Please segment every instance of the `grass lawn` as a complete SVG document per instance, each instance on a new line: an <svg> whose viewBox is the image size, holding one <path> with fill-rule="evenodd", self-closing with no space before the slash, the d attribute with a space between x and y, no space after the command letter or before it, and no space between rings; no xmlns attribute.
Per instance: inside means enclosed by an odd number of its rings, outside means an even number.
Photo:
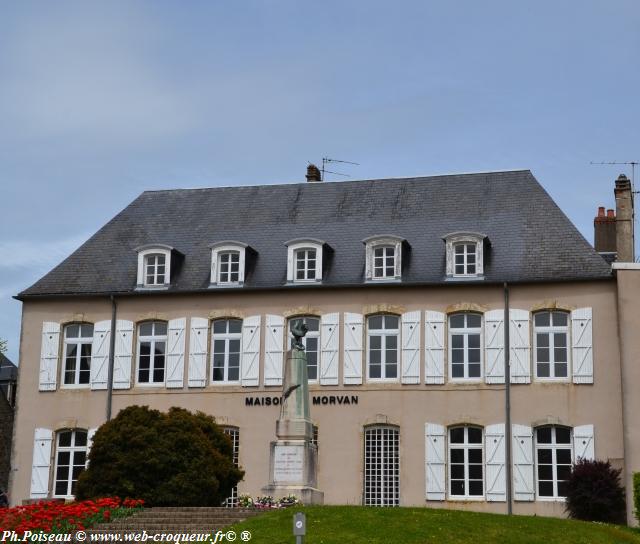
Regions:
<svg viewBox="0 0 640 544"><path fill-rule="evenodd" d="M312 506L308 507L274 510L231 527L239 535L240 531L249 530L252 535L251 543L260 544L264 543L275 544L295 542L292 532L292 520L294 512L305 511L307 522L307 533L305 544L335 544L352 543L356 544L471 543L555 544L640 543L640 531L618 526L541 517L495 515L438 509L416 508L378 508L347 506Z"/></svg>

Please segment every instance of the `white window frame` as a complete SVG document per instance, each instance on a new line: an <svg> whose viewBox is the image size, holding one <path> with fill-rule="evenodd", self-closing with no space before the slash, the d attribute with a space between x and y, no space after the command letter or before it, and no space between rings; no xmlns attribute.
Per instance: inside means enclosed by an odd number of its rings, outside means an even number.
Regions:
<svg viewBox="0 0 640 544"><path fill-rule="evenodd" d="M211 268L210 283L212 287L228 287L243 286L245 279L246 249L249 245L236 241L220 241L209 246L211 249ZM221 281L220 272L221 256L226 253L231 253L235 252L239 254L239 260L238 281Z"/></svg>
<svg viewBox="0 0 640 544"><path fill-rule="evenodd" d="M168 352L168 329L169 323L161 320L139 322L136 327L137 345L137 349L135 375L135 382L138 387L160 387L165 386L167 375ZM141 350L141 342L150 342L150 358L149 375L150 381L146 382L140 382L139 377ZM152 381L155 368L155 342L164 342L165 346L164 361L164 375L162 381ZM153 335L149 336L142 336L140 332L141 326L152 322L154 325ZM167 332L163 335L155 335L155 323L164 323L167 329Z"/></svg>
<svg viewBox="0 0 640 544"><path fill-rule="evenodd" d="M366 317L366 358L367 382L399 382L401 371L401 316L394 314L373 314ZM373 331L373 336L381 336L383 340L381 342L381 378L373 378L370 376L371 358L371 351L370 342ZM386 338L392 336L396 336L396 377L386 377ZM369 325L371 318L382 317L384 322L384 318L389 317L395 317L398 321L398 327L395 329L372 329Z"/></svg>
<svg viewBox="0 0 640 544"><path fill-rule="evenodd" d="M484 276L484 241L486 236L480 233L468 232L454 232L443 237L446 245L446 277L453 279L482 279ZM459 274L455 272L455 247L460 244L468 244L475 245L476 249L476 272L472 274L467 273ZM465 273L467 265L465 256Z"/></svg>
<svg viewBox="0 0 640 544"><path fill-rule="evenodd" d="M533 428L534 442L534 465L535 487L536 500L550 502L565 502L566 497L558 495L557 465L557 450L562 449L566 449L570 450L571 460L570 466L572 466L574 461L574 436L573 428L560 425L542 425ZM541 496L539 492L538 451L544 449L548 449L552 451L552 469L553 479L551 480L553 484L553 496ZM546 427L551 428L552 442L545 444L538 443L537 430ZM570 442L567 444L558 444L556 440L556 429L560 427L569 431Z"/></svg>
<svg viewBox="0 0 640 544"><path fill-rule="evenodd" d="M210 327L211 331L210 380L210 385L236 385L240 384L241 377L242 341L242 327L243 323L241 319L231 318L224 318L212 321ZM214 381L214 358L215 354L214 345L214 340L223 340L225 343L224 360L223 375L223 380ZM237 340L239 343L238 359L239 363L238 370L238 380L229 380L229 357L230 351L229 346L231 340ZM224 332L226 333L214 333L214 326L216 322L223 322L227 322L227 330L229 321L240 321L240 331L236 333Z"/></svg>
<svg viewBox="0 0 640 544"><path fill-rule="evenodd" d="M305 322L310 319L315 319L318 323L318 330L316 331L309 330L301 340L303 345L307 350L307 338L317 338L317 348L316 371L316 378L314 379L309 378L307 382L314 384L319 382L320 367L321 349L320 331L321 327L321 319L319 316L311 315L303 315L301 316L293 316L288 318L287 323L287 336L289 341L288 345L290 346L294 337L291 331L291 321L301 319ZM285 350L290 348L286 347Z"/></svg>
<svg viewBox="0 0 640 544"><path fill-rule="evenodd" d="M73 485L73 462L76 453L85 452L85 462L81 464L83 468L86 467L86 463L88 438L88 430L79 428L61 429L56 432L56 438L55 459L53 477L52 498L58 498L73 499L74 495L71 493ZM70 461L68 466L69 472L67 478L67 494L56 494L58 468L59 464L59 454L64 452L69 452L70 456ZM71 432L71 446L60 446L60 438L62 434L67 432ZM77 432L84 432L87 436L84 446L75 446Z"/></svg>
<svg viewBox="0 0 640 544"><path fill-rule="evenodd" d="M564 383L571 382L572 378L572 356L571 329L571 313L563 310L540 310L532 313L533 329L533 363L535 380L543 382L560 382ZM555 377L555 366L554 333L566 333L566 343L565 347L567 355L567 377ZM538 377L538 354L537 350L538 346L538 333L547 334L549 339L549 377ZM563 313L566 317L566 326L561 326L557 325L541 326L536 326L536 315L542 313L550 313L550 324L553 319L552 314L557 313Z"/></svg>
<svg viewBox="0 0 640 544"><path fill-rule="evenodd" d="M171 255L174 248L164 245L147 245L136 248L138 255L137 282L137 288L152 289L165 289L170 285L171 277ZM156 254L165 256L165 274L164 283L160 284L156 283L147 283L147 277L146 273L147 263L147 258Z"/></svg>
<svg viewBox="0 0 640 544"><path fill-rule="evenodd" d="M239 467L239 454L240 432L239 427L231 426L224 426L223 431L230 439L232 443L232 461L235 467ZM238 488L237 485L232 488L230 496L223 502L223 506L230 508L236 507L238 499Z"/></svg>
<svg viewBox="0 0 640 544"><path fill-rule="evenodd" d="M448 372L450 382L475 383L482 382L485 374L484 367L484 315L476 312L457 312L447 315L447 325L448 333L447 337L448 349ZM453 377L453 360L452 353L453 347L452 334L462 334L464 337L464 377ZM480 373L480 377L469 377L468 342L469 334L475 334L479 335ZM476 315L480 317L480 327L474 327L454 328L451 327L451 317L464 314L466 322L466 316L471 315Z"/></svg>
<svg viewBox="0 0 640 544"><path fill-rule="evenodd" d="M484 501L486 496L486 455L484 441L485 443L485 430L483 427L474 425L453 425L447 428L447 498L450 500L473 501ZM482 475L483 491L482 495L469 495L469 449L480 449L482 453L482 460L480 464L482 468ZM464 450L464 469L465 495L453 495L451 487L452 472L451 451L452 448ZM451 443L451 430L460 428L464 428L464 443ZM481 431L481 441L478 443L469 443L468 434L469 428L477 429Z"/></svg>
<svg viewBox="0 0 640 544"><path fill-rule="evenodd" d="M404 239L394 235L377 235L361 240L365 245L365 259L366 263L365 270L365 281L380 282L397 281L401 280L402 270L402 247ZM375 250L382 247L393 248L394 254L394 274L390 276L386 274L386 265L383 269L383 276L375 277Z"/></svg>
<svg viewBox="0 0 640 544"><path fill-rule="evenodd" d="M318 283L322 281L323 259L323 247L325 242L321 240L310 238L304 239L296 239L285 242L287 249L287 282L295 284ZM316 250L315 269L315 278L309 279L297 279L297 265L298 251Z"/></svg>
<svg viewBox="0 0 640 544"><path fill-rule="evenodd" d="M367 506L396 507L400 505L400 428L392 425L372 425L364 428L364 462L363 485L363 504ZM388 488L384 488L385 477L391 472L395 473L391 487L392 501L387 503L385 495ZM367 448L378 444L381 457L370 459L367 454ZM381 482L381 490L378 496L376 485L378 478ZM390 463L387 452L393 456Z"/></svg>
<svg viewBox="0 0 640 544"><path fill-rule="evenodd" d="M89 337L80 337L67 338L67 332L69 327L75 326L79 326L79 332L81 331L81 327L89 325L94 329L94 323L78 322L64 324L63 337L63 347L61 371L60 388L75 389L90 388L91 384L91 363L93 336ZM67 364L67 345L76 345L76 354L75 358L76 364L74 376L74 382L66 385L65 380L67 372L66 366ZM89 381L83 384L79 383L80 366L82 345L89 344Z"/></svg>

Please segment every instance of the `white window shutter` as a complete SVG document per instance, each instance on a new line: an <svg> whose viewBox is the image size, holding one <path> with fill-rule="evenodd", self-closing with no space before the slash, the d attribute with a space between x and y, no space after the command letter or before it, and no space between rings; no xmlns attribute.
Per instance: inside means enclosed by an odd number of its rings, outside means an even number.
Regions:
<svg viewBox="0 0 640 544"><path fill-rule="evenodd" d="M109 364L109 351L110 345L111 323L110 319L94 323L94 331L92 347L90 375L91 385L91 389L96 390L107 389L107 385Z"/></svg>
<svg viewBox="0 0 640 544"><path fill-rule="evenodd" d="M117 320L116 325L115 352L114 362L113 389L129 389L131 385L132 349L134 325L132 321L126 320Z"/></svg>
<svg viewBox="0 0 640 544"><path fill-rule="evenodd" d="M415 311L402 314L402 375L401 377L402 383L412 384L416 384L420 383L420 329L421 311Z"/></svg>
<svg viewBox="0 0 640 544"><path fill-rule="evenodd" d="M362 361L363 339L363 318L362 314L352 313L344 313L344 357L343 380L343 384L362 384Z"/></svg>
<svg viewBox="0 0 640 544"><path fill-rule="evenodd" d="M189 361L188 372L188 387L204 387L206 383L207 354L208 336L209 322L206 318L192 317L190 321Z"/></svg>
<svg viewBox="0 0 640 544"><path fill-rule="evenodd" d="M97 428L90 428L87 433L86 456L85 468L87 468L89 464L89 455L92 447L93 441L94 436L97 430Z"/></svg>
<svg viewBox="0 0 640 544"><path fill-rule="evenodd" d="M528 311L519 309L510 309L510 327L509 332L510 354L510 373L511 383L522 384L531 382L530 343L530 315Z"/></svg>
<svg viewBox="0 0 640 544"><path fill-rule="evenodd" d="M581 426L576 426L573 431L574 445L574 460L581 458L588 460L595 460L594 441L594 425L583 425Z"/></svg>
<svg viewBox="0 0 640 544"><path fill-rule="evenodd" d="M485 429L486 480L486 495L487 501L494 502L499 501L506 502L506 480L505 425L503 424L488 425Z"/></svg>
<svg viewBox="0 0 640 544"><path fill-rule="evenodd" d="M430 384L444 384L444 366L445 314L437 311L425 311L425 383Z"/></svg>
<svg viewBox="0 0 640 544"><path fill-rule="evenodd" d="M534 459L533 440L532 427L513 423L512 428L512 454L513 476L513 486L514 500L519 501L535 501L534 475Z"/></svg>
<svg viewBox="0 0 640 544"><path fill-rule="evenodd" d="M425 423L425 466L426 488L426 500L432 500L443 501L446 497L446 476L445 472L446 462L446 431L444 426L432 423Z"/></svg>
<svg viewBox="0 0 640 544"><path fill-rule="evenodd" d="M39 384L39 391L52 391L56 389L58 366L58 362L60 339L60 324L52 322L43 322L40 365Z"/></svg>
<svg viewBox="0 0 640 544"><path fill-rule="evenodd" d="M593 383L593 360L592 337L592 308L580 308L571 312L572 334L573 381L577 384Z"/></svg>
<svg viewBox="0 0 640 544"><path fill-rule="evenodd" d="M320 338L321 346L320 369L320 383L323 385L338 385L338 371L339 357L338 353L339 347L339 313L323 314L321 320Z"/></svg>
<svg viewBox="0 0 640 544"><path fill-rule="evenodd" d="M241 372L241 382L243 386L259 386L259 366L260 344L260 335L261 315L248 317L243 321L242 332L242 349Z"/></svg>
<svg viewBox="0 0 640 544"><path fill-rule="evenodd" d="M35 499L43 499L47 498L49 490L49 485L51 454L53 435L52 430L43 428L36 428L34 435L34 443L32 469L30 493L30 498Z"/></svg>
<svg viewBox="0 0 640 544"><path fill-rule="evenodd" d="M504 383L505 378L504 355L504 310L501 309L487 311L484 315L485 323L485 339L486 383L493 384Z"/></svg>
<svg viewBox="0 0 640 544"><path fill-rule="evenodd" d="M264 386L275 386L282 385L283 369L284 333L284 317L277 315L267 315L265 329L265 352L264 375Z"/></svg>
<svg viewBox="0 0 640 544"><path fill-rule="evenodd" d="M184 385L184 369L185 347L185 340L186 318L177 318L169 321L168 325L167 340L168 345L167 347L166 388L182 388Z"/></svg>

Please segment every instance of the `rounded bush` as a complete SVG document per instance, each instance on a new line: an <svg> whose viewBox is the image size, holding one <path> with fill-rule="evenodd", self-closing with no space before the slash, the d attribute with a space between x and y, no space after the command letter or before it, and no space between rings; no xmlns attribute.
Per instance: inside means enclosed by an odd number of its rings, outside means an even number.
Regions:
<svg viewBox="0 0 640 544"><path fill-rule="evenodd" d="M89 456L89 467L78 478L76 498L80 500L108 496L132 497L144 500L147 506L219 506L230 494L233 487L242 479L244 472L233 465L231 440L215 422L214 418L199 412L195 414L181 408L171 408L167 414L144 406L131 406L121 411L114 419L100 427L95 434Z"/></svg>

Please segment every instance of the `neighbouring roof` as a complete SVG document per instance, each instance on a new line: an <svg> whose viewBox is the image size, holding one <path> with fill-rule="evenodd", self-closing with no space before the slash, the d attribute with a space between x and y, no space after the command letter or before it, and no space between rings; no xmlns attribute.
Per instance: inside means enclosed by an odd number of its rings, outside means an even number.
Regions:
<svg viewBox="0 0 640 544"><path fill-rule="evenodd" d="M365 285L365 250L361 240L380 232L391 233L405 239L410 250L403 268L402 284L434 284L446 282L444 235L458 231L478 232L487 236L490 246L484 259L485 282L531 282L611 278L611 268L578 231L528 170L412 178L148 191L143 193L62 263L18 296L105 294L136 292L137 248L147 244L166 244L185 256L172 275L169 292L188 292L208 289L210 279L211 244L221 240L238 240L250 246L258 255L242 289L284 287L287 281L287 249L284 242L301 236L323 239L333 251L322 286Z"/></svg>
<svg viewBox="0 0 640 544"><path fill-rule="evenodd" d="M17 379L17 375L18 369L7 357L0 353L0 382L10 381L14 381Z"/></svg>

